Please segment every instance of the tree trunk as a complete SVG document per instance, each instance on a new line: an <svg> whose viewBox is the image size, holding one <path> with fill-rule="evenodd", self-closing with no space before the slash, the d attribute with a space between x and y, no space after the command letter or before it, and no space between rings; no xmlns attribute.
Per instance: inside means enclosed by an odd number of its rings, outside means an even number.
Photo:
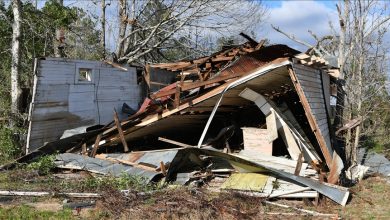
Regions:
<svg viewBox="0 0 390 220"><path fill-rule="evenodd" d="M336 113L335 119L333 123L333 127L336 131L336 128L342 126L343 112L344 105L345 99L345 93L342 88L343 83L344 79L344 67L346 60L345 49L346 51L346 45L345 41L346 35L346 27L349 17L349 0L345 0L343 6L343 11L341 10L340 5L337 5L338 14L339 18L340 34L340 38L338 50L338 63L340 72L340 76L337 85L338 90L337 94Z"/></svg>
<svg viewBox="0 0 390 220"><path fill-rule="evenodd" d="M124 38L126 33L127 23L127 4L126 0L119 0L119 15L118 13L120 25L119 30L119 36L118 38L116 51L116 55L119 59L122 55L123 57L124 49Z"/></svg>
<svg viewBox="0 0 390 220"><path fill-rule="evenodd" d="M105 0L101 0L101 14L102 12L101 18L101 22L102 30L100 38L100 42L102 51L101 55L104 60L106 56L105 43L105 15L106 7Z"/></svg>
<svg viewBox="0 0 390 220"><path fill-rule="evenodd" d="M11 120L12 126L15 126L15 121L13 121L19 113L20 94L19 81L20 72L21 54L21 47L20 49L22 31L21 26L21 0L12 0L12 9L14 18L12 27L13 31L12 40L12 51L11 74L11 112L13 116L13 120Z"/></svg>
<svg viewBox="0 0 390 220"><path fill-rule="evenodd" d="M62 27L58 27L55 32L54 40L53 44L54 54L55 57L63 57L65 56L64 52L65 42L65 37L64 28ZM63 0L57 0L57 3L63 6Z"/></svg>

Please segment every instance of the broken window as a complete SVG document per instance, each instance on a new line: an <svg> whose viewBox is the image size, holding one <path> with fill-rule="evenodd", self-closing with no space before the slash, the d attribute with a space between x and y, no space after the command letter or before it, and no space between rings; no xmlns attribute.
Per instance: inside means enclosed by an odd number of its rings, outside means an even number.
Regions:
<svg viewBox="0 0 390 220"><path fill-rule="evenodd" d="M79 68L79 72L78 79L79 82L92 82L92 69L84 68Z"/></svg>

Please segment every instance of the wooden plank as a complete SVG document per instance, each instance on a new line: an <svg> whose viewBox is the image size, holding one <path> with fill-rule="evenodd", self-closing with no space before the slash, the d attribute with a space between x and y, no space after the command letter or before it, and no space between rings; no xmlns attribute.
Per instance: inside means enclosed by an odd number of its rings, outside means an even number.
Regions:
<svg viewBox="0 0 390 220"><path fill-rule="evenodd" d="M183 143L168 139L160 137L159 136L158 140L161 141L172 144L182 147L186 148L190 147L194 147L191 145L185 144Z"/></svg>
<svg viewBox="0 0 390 220"><path fill-rule="evenodd" d="M242 128L241 128L243 133L244 149L246 152L250 152L257 155L257 154L266 155L272 156L272 141L270 141L268 129L262 129L256 128L244 127Z"/></svg>
<svg viewBox="0 0 390 220"><path fill-rule="evenodd" d="M102 61L110 65L111 65L116 68L123 71L128 71L128 69L118 64L108 60L106 60Z"/></svg>
<svg viewBox="0 0 390 220"><path fill-rule="evenodd" d="M167 174L166 168L164 162L162 161L160 161L160 168L163 175L166 176Z"/></svg>
<svg viewBox="0 0 390 220"><path fill-rule="evenodd" d="M182 86L181 91L187 91L196 88L216 83L229 79L231 79L239 77L243 75L243 73L239 72L241 73L235 73L223 76L219 76L212 79L210 79L206 81L200 81L189 83L182 83ZM170 90L166 91L162 91L151 95L151 98L155 99L174 94L177 91L175 90Z"/></svg>
<svg viewBox="0 0 390 220"><path fill-rule="evenodd" d="M140 164L125 160L114 158L108 157L107 155L103 154L98 154L100 155L96 155L96 158L110 161L115 162L116 162L128 165L150 171L156 171L156 168L152 166L153 165L147 166L150 164Z"/></svg>
<svg viewBox="0 0 390 220"><path fill-rule="evenodd" d="M303 156L303 155L304 154L300 153L297 160L297 164L294 172L294 175L298 176L301 171L303 160L302 162Z"/></svg>
<svg viewBox="0 0 390 220"><path fill-rule="evenodd" d="M118 118L118 115L115 109L114 110L114 119L116 126L117 129L122 143L124 147L124 152L128 152L129 150L127 143L125 139L121 125Z"/></svg>
<svg viewBox="0 0 390 220"><path fill-rule="evenodd" d="M82 146L82 155L87 155L87 148L86 143L83 143Z"/></svg>
<svg viewBox="0 0 390 220"><path fill-rule="evenodd" d="M91 157L95 157L96 155L97 149L98 151L100 141L102 137L102 134L100 134L96 137L95 141L94 146L90 155Z"/></svg>
<svg viewBox="0 0 390 220"><path fill-rule="evenodd" d="M180 99L181 87L179 83L177 83L176 86L175 98L174 103L175 108L177 108L180 104Z"/></svg>

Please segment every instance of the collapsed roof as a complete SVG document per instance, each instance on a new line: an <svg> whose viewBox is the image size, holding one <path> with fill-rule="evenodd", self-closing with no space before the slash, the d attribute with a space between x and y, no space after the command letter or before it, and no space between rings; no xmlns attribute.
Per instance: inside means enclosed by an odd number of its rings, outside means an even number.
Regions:
<svg viewBox="0 0 390 220"><path fill-rule="evenodd" d="M145 67L144 78L147 85L160 84L150 79L150 71L166 70L176 78L175 82L149 94L137 112L120 122L114 113L114 121L94 132L67 138L69 142L60 139L62 152L80 152L95 157L97 153L124 151L145 151L179 147L184 148L208 148L258 160L262 155L273 156L281 156L304 162L311 165L318 172L328 171L327 182L336 184L343 165L330 128L331 117L330 110L331 83L338 77L338 70L330 65L322 58L305 54L284 45L275 45L265 46L264 41L258 42L251 40L241 45L225 48L209 56L196 59L169 63L152 64ZM36 151L34 155L46 154L56 143L49 143ZM22 162L29 160L32 156L26 156L17 161ZM281 173L268 166L266 170ZM296 181L295 176L287 175L289 179ZM215 155L204 150L204 154ZM344 197L339 199L345 204Z"/></svg>

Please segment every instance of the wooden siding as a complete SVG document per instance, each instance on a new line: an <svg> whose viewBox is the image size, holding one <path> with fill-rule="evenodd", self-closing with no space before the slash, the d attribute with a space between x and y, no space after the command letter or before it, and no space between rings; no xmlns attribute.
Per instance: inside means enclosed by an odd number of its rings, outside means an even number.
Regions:
<svg viewBox="0 0 390 220"><path fill-rule="evenodd" d="M330 138L327 111L329 97L324 97L323 93L329 94L329 76L325 76L328 74L323 74L320 70L312 68L297 64L298 65L294 65L294 70L296 74L298 80L301 86L305 96L308 101L311 111L318 125L320 131L323 137L330 154L333 152ZM321 75L326 78L321 81ZM323 91L323 85L324 87L324 92Z"/></svg>
<svg viewBox="0 0 390 220"><path fill-rule="evenodd" d="M56 58L48 58L45 60L38 60L37 69L34 78L34 87L33 100L30 106L29 125L27 148L29 152L41 146L45 143L59 139L65 130L88 125L101 124L105 124L113 120L113 112L114 108L120 113L123 103L127 103L131 107L136 110L141 102L141 88L137 83L136 68L128 68L128 71L123 71L101 62L94 61L71 60ZM91 82L78 82L78 68L85 68L92 69L92 78ZM126 117L126 114L119 114L120 119Z"/></svg>

